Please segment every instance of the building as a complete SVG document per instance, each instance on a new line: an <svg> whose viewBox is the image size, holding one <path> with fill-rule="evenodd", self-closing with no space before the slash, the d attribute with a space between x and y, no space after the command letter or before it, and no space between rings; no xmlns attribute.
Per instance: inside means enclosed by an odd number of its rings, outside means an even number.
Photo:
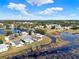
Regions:
<svg viewBox="0 0 79 59"><path fill-rule="evenodd" d="M36 33L35 36L34 35L32 39L35 41L41 41L42 40L44 35L43 35Z"/></svg>
<svg viewBox="0 0 79 59"><path fill-rule="evenodd" d="M15 38L15 34L12 34L8 36L5 36L5 40L8 41L9 41L14 38Z"/></svg>
<svg viewBox="0 0 79 59"><path fill-rule="evenodd" d="M9 36L5 36L5 41L7 42L11 41L9 39Z"/></svg>
<svg viewBox="0 0 79 59"><path fill-rule="evenodd" d="M45 35L38 34L37 32L36 37L39 37L41 38Z"/></svg>
<svg viewBox="0 0 79 59"><path fill-rule="evenodd" d="M10 42L12 46L19 47L23 46L24 43L20 40L14 40L16 41L12 41Z"/></svg>
<svg viewBox="0 0 79 59"><path fill-rule="evenodd" d="M4 52L9 50L8 49L7 45L3 44L0 44L0 52Z"/></svg>
<svg viewBox="0 0 79 59"><path fill-rule="evenodd" d="M14 24L6 24L4 27L4 29L10 29L14 28Z"/></svg>
<svg viewBox="0 0 79 59"><path fill-rule="evenodd" d="M27 36L23 36L21 39L25 42L27 43L31 43L34 42L32 38L32 36L28 35Z"/></svg>
<svg viewBox="0 0 79 59"><path fill-rule="evenodd" d="M72 27L68 26L68 27L64 26L65 31L66 30L68 30Z"/></svg>
<svg viewBox="0 0 79 59"><path fill-rule="evenodd" d="M58 30L63 30L63 26L62 28L61 25L55 25L55 29Z"/></svg>
<svg viewBox="0 0 79 59"><path fill-rule="evenodd" d="M41 25L39 26L34 27L37 29L44 28L44 26Z"/></svg>
<svg viewBox="0 0 79 59"><path fill-rule="evenodd" d="M28 35L28 33L24 31L20 33L22 34L20 35Z"/></svg>

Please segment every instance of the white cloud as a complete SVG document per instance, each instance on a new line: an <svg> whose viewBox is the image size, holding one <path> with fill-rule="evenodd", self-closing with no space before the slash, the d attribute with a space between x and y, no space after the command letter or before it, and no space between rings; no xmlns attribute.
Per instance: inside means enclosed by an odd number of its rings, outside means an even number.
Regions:
<svg viewBox="0 0 79 59"><path fill-rule="evenodd" d="M39 12L39 14L43 14L50 15L58 11L62 11L64 9L60 7L51 7L53 8L48 8L45 10Z"/></svg>
<svg viewBox="0 0 79 59"><path fill-rule="evenodd" d="M13 10L14 9L22 13L23 14L28 15L28 13L26 11L26 5L20 3L20 4L13 3L9 3L8 8Z"/></svg>
<svg viewBox="0 0 79 59"><path fill-rule="evenodd" d="M27 2L33 5L41 6L41 5L50 3L54 3L54 1L52 0L28 0Z"/></svg>

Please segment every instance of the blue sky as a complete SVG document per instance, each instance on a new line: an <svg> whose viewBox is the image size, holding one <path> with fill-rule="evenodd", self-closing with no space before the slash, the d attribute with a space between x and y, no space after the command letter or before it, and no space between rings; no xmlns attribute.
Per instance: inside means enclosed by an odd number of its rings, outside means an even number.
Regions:
<svg viewBox="0 0 79 59"><path fill-rule="evenodd" d="M48 19L52 20L55 19L53 20L62 19L67 20L71 19L75 20L73 19L79 20L79 0L0 0L0 19L5 19L9 20L7 19L11 20L9 19L14 20L50 20Z"/></svg>

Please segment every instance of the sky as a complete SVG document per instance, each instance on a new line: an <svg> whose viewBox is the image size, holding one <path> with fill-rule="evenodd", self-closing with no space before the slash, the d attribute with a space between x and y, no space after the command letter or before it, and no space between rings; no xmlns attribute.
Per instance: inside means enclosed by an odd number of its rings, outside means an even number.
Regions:
<svg viewBox="0 0 79 59"><path fill-rule="evenodd" d="M2 19L7 20L79 20L79 0L0 0L0 20L4 20Z"/></svg>

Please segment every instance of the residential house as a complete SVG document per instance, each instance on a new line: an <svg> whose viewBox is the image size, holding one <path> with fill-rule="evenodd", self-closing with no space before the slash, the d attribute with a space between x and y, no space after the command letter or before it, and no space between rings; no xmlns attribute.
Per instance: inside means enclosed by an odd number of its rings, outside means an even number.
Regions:
<svg viewBox="0 0 79 59"><path fill-rule="evenodd" d="M20 40L17 40L9 42L13 45L11 46L19 47L23 46L24 43Z"/></svg>
<svg viewBox="0 0 79 59"><path fill-rule="evenodd" d="M22 36L21 39L22 40L27 43L31 43L34 42L32 38L32 36L28 35L26 36Z"/></svg>
<svg viewBox="0 0 79 59"><path fill-rule="evenodd" d="M37 29L44 28L44 26L41 25L39 26L34 27Z"/></svg>
<svg viewBox="0 0 79 59"><path fill-rule="evenodd" d="M14 28L14 24L7 24L3 27L6 29L10 29Z"/></svg>
<svg viewBox="0 0 79 59"><path fill-rule="evenodd" d="M63 30L63 26L62 28L61 25L55 25L55 29L58 30Z"/></svg>
<svg viewBox="0 0 79 59"><path fill-rule="evenodd" d="M24 31L20 33L22 34L20 35L28 35L28 33Z"/></svg>
<svg viewBox="0 0 79 59"><path fill-rule="evenodd" d="M5 41L8 42L10 41L10 37L9 36L5 36Z"/></svg>
<svg viewBox="0 0 79 59"><path fill-rule="evenodd" d="M15 34L12 34L8 36L5 36L5 40L8 41L9 41L15 37Z"/></svg>
<svg viewBox="0 0 79 59"><path fill-rule="evenodd" d="M64 29L66 30L68 30L72 27L70 26L65 26Z"/></svg>
<svg viewBox="0 0 79 59"><path fill-rule="evenodd" d="M35 38L34 36L33 39L35 41L41 41L44 35L38 34L39 33L35 34Z"/></svg>
<svg viewBox="0 0 79 59"><path fill-rule="evenodd" d="M50 25L46 24L46 27L50 29L54 26L58 25L56 24L48 24Z"/></svg>
<svg viewBox="0 0 79 59"><path fill-rule="evenodd" d="M44 35L38 33L34 35L37 37L41 37L41 39Z"/></svg>
<svg viewBox="0 0 79 59"><path fill-rule="evenodd" d="M4 52L9 50L8 49L7 45L3 44L0 44L0 52Z"/></svg>

